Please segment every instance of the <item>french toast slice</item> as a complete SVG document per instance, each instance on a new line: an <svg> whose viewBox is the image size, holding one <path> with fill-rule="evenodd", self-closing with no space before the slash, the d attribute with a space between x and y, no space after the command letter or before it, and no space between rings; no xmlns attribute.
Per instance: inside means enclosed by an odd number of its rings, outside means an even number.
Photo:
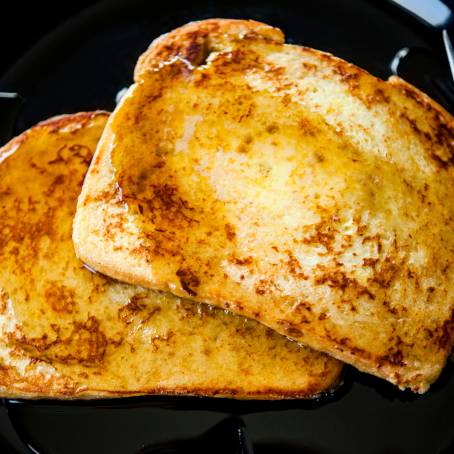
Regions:
<svg viewBox="0 0 454 454"><path fill-rule="evenodd" d="M247 399L309 398L336 387L342 366L340 362L291 341L258 323L203 304L196 304L174 296L118 282L87 269L75 256L72 238L72 223L82 182L94 150L108 117L108 113L94 112L57 117L39 124L0 149L0 370L0 396L14 397L74 399L152 394L219 396Z"/></svg>
<svg viewBox="0 0 454 454"><path fill-rule="evenodd" d="M384 81L332 55L309 48L286 44L281 30L257 22L215 19L188 24L154 41L138 61L134 83L110 119L102 137L79 200L74 230L75 247L80 258L101 272L126 281L216 305L256 319L279 332L404 388L424 393L440 373L453 346L454 324L454 124L451 115L420 91L397 77Z"/></svg>

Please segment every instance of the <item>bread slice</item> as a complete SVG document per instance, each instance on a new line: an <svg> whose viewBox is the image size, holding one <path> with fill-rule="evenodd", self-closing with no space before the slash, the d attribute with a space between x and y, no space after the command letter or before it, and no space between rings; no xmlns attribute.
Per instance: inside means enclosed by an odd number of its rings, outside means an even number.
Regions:
<svg viewBox="0 0 454 454"><path fill-rule="evenodd" d="M138 62L134 83L106 127L82 191L75 220L74 241L80 258L97 269L119 279L217 305L258 320L281 333L407 389L423 393L438 376L453 345L454 323L454 119L431 99L397 77L384 82L353 65L324 52L285 43L281 31L257 22L216 19L188 24L154 41Z"/></svg>
<svg viewBox="0 0 454 454"><path fill-rule="evenodd" d="M308 398L334 388L340 379L341 363L289 340L258 323L203 304L195 304L173 296L118 282L86 269L75 256L71 236L76 201L91 157L108 117L107 113L95 112L58 117L42 123L13 140L0 150L0 288L0 395L11 397L93 398L147 394L180 394L206 396L224 396L249 399Z"/></svg>

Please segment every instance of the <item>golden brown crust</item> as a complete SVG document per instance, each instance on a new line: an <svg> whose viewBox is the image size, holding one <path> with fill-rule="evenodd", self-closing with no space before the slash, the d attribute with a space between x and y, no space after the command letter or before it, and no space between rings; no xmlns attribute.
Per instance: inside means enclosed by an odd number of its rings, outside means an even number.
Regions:
<svg viewBox="0 0 454 454"><path fill-rule="evenodd" d="M432 99L426 94L417 88L401 78L397 76L391 76L387 82L395 86L401 90L404 94L406 96L414 100L419 104L425 109L430 112L434 112L441 116L444 122L450 122L450 127L454 127L454 120L451 114L439 104Z"/></svg>
<svg viewBox="0 0 454 454"><path fill-rule="evenodd" d="M313 49L283 44L281 35L273 31L273 39L237 34L234 21L224 23L235 31L214 34L214 45L208 59L202 43L211 43L210 27L203 22L187 25L154 42L136 68L136 82L112 116L84 185L75 222L74 239L79 256L92 266L116 278L220 306L258 320L277 331L403 387L423 393L441 372L454 340L454 237L453 164L454 130L452 117L424 94L394 77L387 83L334 56Z"/></svg>
<svg viewBox="0 0 454 454"><path fill-rule="evenodd" d="M149 394L170 395L190 395L258 399L310 398L337 385L341 368L340 362L297 345L256 323L205 305L198 305L167 295L120 283L88 270L75 258L71 236L71 226L78 194L87 168L109 114L103 111L56 117L41 123L14 139L0 150L0 258L2 265L0 272L0 396L12 397L68 399L114 397Z"/></svg>
<svg viewBox="0 0 454 454"><path fill-rule="evenodd" d="M111 114L105 111L99 110L98 111L84 112L80 112L73 114L67 114L55 116L40 122L36 125L10 140L7 144L0 148L0 164L5 156L9 156L10 152L27 140L30 134L39 132L42 129L47 129L56 132L68 126L74 131L85 126L89 122L99 117L107 117Z"/></svg>
<svg viewBox="0 0 454 454"><path fill-rule="evenodd" d="M102 110L96 110L98 111L80 112L72 114L65 114L54 116L40 122L27 131L25 133L42 128L49 128L53 132L58 132L68 126L73 131L85 126L91 121L98 117L109 117L110 113Z"/></svg>
<svg viewBox="0 0 454 454"><path fill-rule="evenodd" d="M284 43L284 36L281 30L263 23L251 20L213 19L192 22L185 25L157 38L139 59L135 69L135 82L139 81L145 72L155 69L164 63L172 60L177 57L182 59L197 67L206 60L210 52L232 41L245 39L258 40L280 44Z"/></svg>
<svg viewBox="0 0 454 454"><path fill-rule="evenodd" d="M399 77L395 76L391 76L388 80L389 83L398 88L405 97L419 106L424 110L433 123L433 129L435 133L433 137L429 137L429 140L433 142L437 145L441 144L445 145L448 151L447 155L441 156L436 152L431 155L443 166L454 164L454 119L450 113L439 104L433 100L427 95L415 87ZM405 119L410 122L412 129L419 135L423 135L427 138L426 133L420 128L415 120L404 116Z"/></svg>

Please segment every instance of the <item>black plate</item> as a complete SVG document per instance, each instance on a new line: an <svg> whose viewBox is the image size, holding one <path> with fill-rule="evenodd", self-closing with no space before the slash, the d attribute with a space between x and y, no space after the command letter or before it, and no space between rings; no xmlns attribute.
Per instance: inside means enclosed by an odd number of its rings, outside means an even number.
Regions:
<svg viewBox="0 0 454 454"><path fill-rule="evenodd" d="M344 387L333 397L313 403L298 402L264 403L208 399L143 398L92 403L80 402L69 404L54 402L6 402L6 408L19 435L39 453L129 453L224 452L286 453L357 454L454 453L454 367L450 362L441 378L426 395L418 396L401 392L385 382L347 368ZM454 87L451 82L440 31L387 2L335 0L300 0L299 5L282 0L274 3L265 1L253 6L243 0L225 6L211 2L188 2L182 7L170 2L123 0L98 4L75 17L44 39L11 68L0 81L0 91L18 91L25 100L14 131L19 132L45 118L56 114L103 108L114 109L116 92L130 84L135 60L156 36L191 20L212 17L254 18L283 28L289 42L306 45L334 53L384 78L391 74L391 61L400 49L407 47L411 50L398 68L403 75L453 111ZM5 438L15 445L18 452L30 452L13 437L4 406L0 418L0 428ZM432 0L419 0L420 5L429 6ZM13 448L2 447L0 439L0 452Z"/></svg>

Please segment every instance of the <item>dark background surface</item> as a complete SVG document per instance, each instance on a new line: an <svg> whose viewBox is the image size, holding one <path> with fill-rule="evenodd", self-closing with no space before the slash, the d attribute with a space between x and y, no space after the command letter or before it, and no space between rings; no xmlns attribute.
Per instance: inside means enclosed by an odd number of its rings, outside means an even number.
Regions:
<svg viewBox="0 0 454 454"><path fill-rule="evenodd" d="M52 0L26 1L15 0L11 1L2 0L0 6L0 77L16 60L30 49L39 39L77 13L86 8L100 2L95 0L83 0L59 2ZM173 9L186 8L192 9L188 2L179 2L171 1ZM454 5L454 0L444 0L452 9ZM420 2L429 3L433 0L414 0ZM262 2L244 2L250 5L258 4ZM376 0L377 3L385 3L387 0ZM359 0L351 0L349 3L353 4ZM299 0L300 4L309 0ZM149 4L159 3L150 0ZM276 5L279 5L279 1L275 1ZM342 20L342 16L338 19Z"/></svg>
<svg viewBox="0 0 454 454"><path fill-rule="evenodd" d="M25 100L14 132L18 132L51 115L98 108L111 109L115 106L115 93L131 82L134 63L153 38L190 20L213 16L255 18L283 28L290 42L300 43L328 51L355 63L382 77L390 76L389 64L394 54L404 46L424 48L429 54L419 55L405 67L406 77L452 109L450 96L444 97L432 82L437 79L454 94L439 31L432 30L383 1L351 0L302 0L297 4L288 1L251 3L237 1L226 4L196 1L189 3L163 2L159 4L137 0L112 1L65 25L58 34L48 38L14 65L41 37L83 8L95 2L46 2L9 2L1 5L0 48L0 90L18 90ZM178 402L167 410L149 400L139 400L125 408L97 408L92 405L43 405L9 404L10 413L22 436L42 452L62 454L81 453L133 453L147 445L197 437L231 414L240 415L256 453L356 454L454 454L454 368L450 362L442 377L426 395L419 397L401 392L380 380L347 369L344 387L332 402L307 408L304 403L253 406L248 404L232 405L219 401L192 401L183 410ZM4 435L3 445L0 437L0 454L10 450L5 443L15 444L17 452L28 452L15 437L3 406L0 410L0 433ZM227 432L216 434L219 448L226 445ZM221 452L216 447L210 452Z"/></svg>
<svg viewBox="0 0 454 454"><path fill-rule="evenodd" d="M50 31L81 10L97 2L93 0L63 1L59 2L49 0L29 1L17 1L19 0L7 1L2 0L0 4L0 75L21 56L27 51L41 38Z"/></svg>
<svg viewBox="0 0 454 454"><path fill-rule="evenodd" d="M1 4L0 49L0 91L18 91L27 100L14 130L15 134L52 115L101 108L110 110L115 107L115 96L118 91L131 83L134 63L153 38L188 21L209 17L245 17L262 19L282 28L286 33L287 41L303 44L331 52L368 70L375 75L385 78L390 75L389 64L396 51L403 45L430 50L431 55L409 60L410 71L404 74L405 78L428 93L448 108L454 103L454 95L446 96L426 81L426 71L440 73L443 80L449 77L440 31L433 31L386 0L319 0L246 2L237 0L226 2L192 0L191 2L163 2L129 0L61 2L57 5L51 1L23 2L16 0ZM405 0L430 5L434 0ZM83 16L78 21L76 13L81 11ZM45 35L57 28L57 34ZM443 0L449 4L454 4L454 0ZM0 133L0 144L4 142Z"/></svg>

